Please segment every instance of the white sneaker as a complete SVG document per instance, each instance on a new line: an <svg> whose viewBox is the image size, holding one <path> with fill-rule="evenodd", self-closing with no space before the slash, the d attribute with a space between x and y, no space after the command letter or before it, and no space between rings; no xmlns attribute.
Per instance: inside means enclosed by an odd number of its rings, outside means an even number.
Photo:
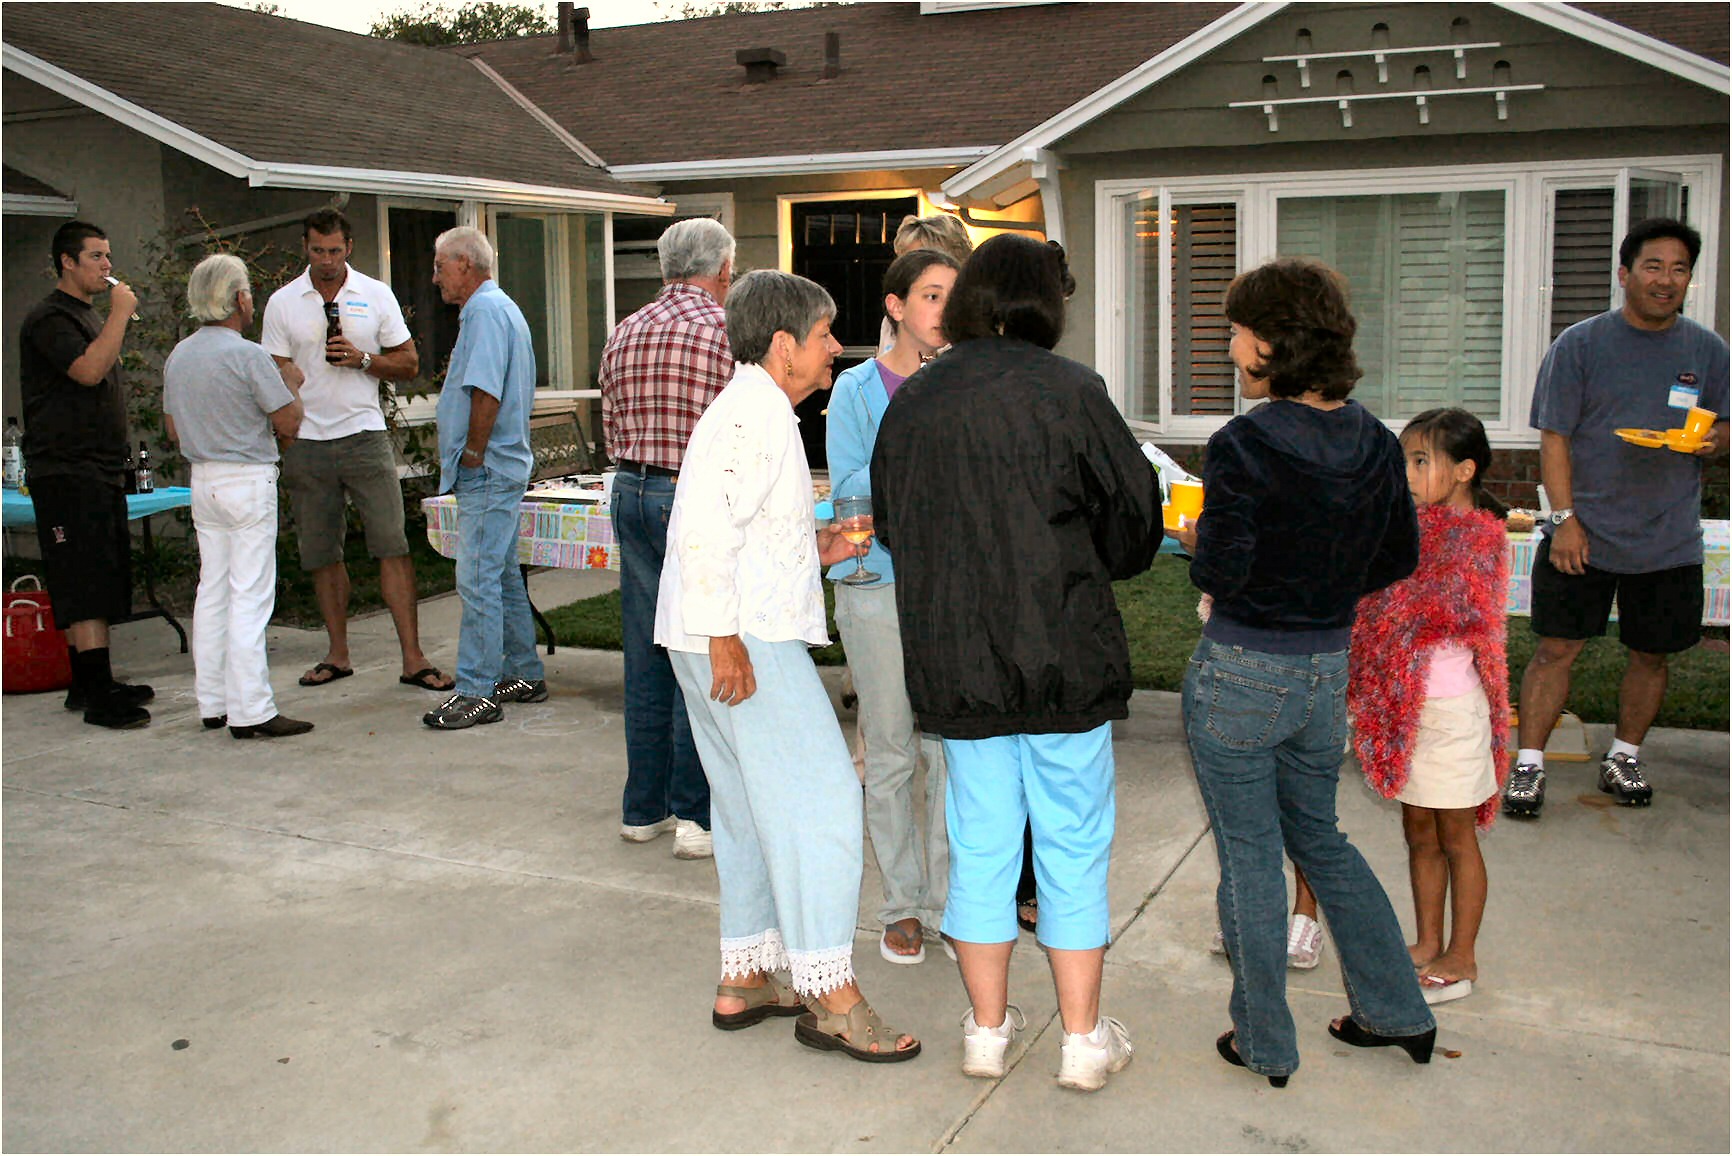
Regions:
<svg viewBox="0 0 1732 1156"><path fill-rule="evenodd" d="M977 1025L972 1008L960 1020L964 1031L964 1052L962 1068L965 1075L986 1078L1000 1078L1005 1074L1007 1051L1016 1034L1026 1027L1026 1021L1019 1007L1009 1003L1003 1022L998 1027L986 1028Z"/></svg>
<svg viewBox="0 0 1732 1156"><path fill-rule="evenodd" d="M1293 916L1287 943L1287 967L1296 969L1309 970L1319 965L1323 943L1323 934L1320 925L1312 918L1297 913Z"/></svg>
<svg viewBox="0 0 1732 1156"><path fill-rule="evenodd" d="M1090 1092L1097 1091L1105 1085L1107 1074L1121 1071L1131 1060L1134 1050L1125 1027L1121 1022L1111 1017L1101 1016L1093 1033L1065 1033L1061 1047L1061 1067L1057 1081L1061 1087ZM1094 1042L1090 1037L1097 1034L1104 1037L1101 1042Z"/></svg>
<svg viewBox="0 0 1732 1156"><path fill-rule="evenodd" d="M711 832L704 829L693 820L677 819L675 826L674 849L673 853L676 858L689 860L713 858L713 837Z"/></svg>
<svg viewBox="0 0 1732 1156"><path fill-rule="evenodd" d="M645 843L653 840L661 835L675 830L676 820L672 815L649 825L635 826L621 823L620 836L624 841L635 843Z"/></svg>

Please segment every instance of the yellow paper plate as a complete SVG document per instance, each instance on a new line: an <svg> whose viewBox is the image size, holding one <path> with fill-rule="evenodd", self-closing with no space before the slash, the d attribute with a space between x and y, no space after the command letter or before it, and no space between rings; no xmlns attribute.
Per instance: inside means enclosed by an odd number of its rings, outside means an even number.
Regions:
<svg viewBox="0 0 1732 1156"><path fill-rule="evenodd" d="M1622 428L1614 430L1615 435L1628 443L1648 448L1661 448L1668 445L1667 433L1659 430L1635 428Z"/></svg>
<svg viewBox="0 0 1732 1156"><path fill-rule="evenodd" d="M1685 430L1681 428L1666 430L1666 447L1680 453L1693 454L1703 444L1704 438L1690 438Z"/></svg>

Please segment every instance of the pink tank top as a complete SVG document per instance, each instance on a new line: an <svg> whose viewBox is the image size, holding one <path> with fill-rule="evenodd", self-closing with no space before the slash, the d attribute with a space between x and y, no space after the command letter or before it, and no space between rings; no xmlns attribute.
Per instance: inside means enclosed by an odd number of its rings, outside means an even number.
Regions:
<svg viewBox="0 0 1732 1156"><path fill-rule="evenodd" d="M1427 677L1426 694L1427 698L1451 698L1470 693L1481 684L1475 668L1471 649L1459 643L1444 643L1432 650Z"/></svg>

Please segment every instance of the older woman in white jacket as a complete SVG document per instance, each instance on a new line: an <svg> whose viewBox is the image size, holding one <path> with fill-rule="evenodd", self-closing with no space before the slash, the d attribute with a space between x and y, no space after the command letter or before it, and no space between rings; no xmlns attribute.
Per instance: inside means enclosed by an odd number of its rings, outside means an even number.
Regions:
<svg viewBox="0 0 1732 1156"><path fill-rule="evenodd" d="M720 885L721 974L712 1021L724 1030L748 1026L771 1016L797 1016L796 1037L804 1044L870 1062L912 1060L921 1044L885 1025L860 994L851 962L862 870L862 799L845 740L807 648L828 643L819 568L853 556L856 550L831 528L815 530L811 479L793 407L830 381L830 366L840 347L830 333L836 306L823 288L804 278L763 269L736 280L724 304L736 374L701 417L686 449L668 528L668 548L658 596L655 641L669 650L711 791L715 858ZM783 968L791 973L791 989L774 976Z"/></svg>

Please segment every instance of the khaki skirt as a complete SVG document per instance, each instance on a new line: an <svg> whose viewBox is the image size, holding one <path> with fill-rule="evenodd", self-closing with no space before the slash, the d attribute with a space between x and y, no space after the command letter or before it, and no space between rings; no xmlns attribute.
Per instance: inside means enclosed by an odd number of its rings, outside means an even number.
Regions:
<svg viewBox="0 0 1732 1156"><path fill-rule="evenodd" d="M1414 744L1412 762L1406 782L1395 798L1404 804L1433 809L1472 809L1497 793L1488 702L1482 687L1465 694L1448 698L1427 698L1423 705Z"/></svg>

